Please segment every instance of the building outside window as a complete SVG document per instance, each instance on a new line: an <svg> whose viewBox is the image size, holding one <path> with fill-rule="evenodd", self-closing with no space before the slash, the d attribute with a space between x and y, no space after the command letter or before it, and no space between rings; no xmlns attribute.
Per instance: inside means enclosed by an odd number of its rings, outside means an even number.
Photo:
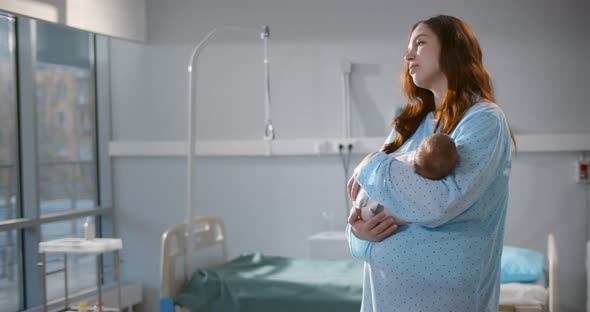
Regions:
<svg viewBox="0 0 590 312"><path fill-rule="evenodd" d="M95 35L75 29L0 13L0 312L19 311L39 306L41 295L36 252L39 242L68 237L82 237L83 224L87 216L91 216L96 226L99 238L104 207L100 208L97 121ZM70 294L96 287L97 281L95 256L83 255L68 255L68 290ZM49 300L63 298L63 274L48 275L47 288ZM46 260L47 272L63 267L62 255L48 254Z"/></svg>

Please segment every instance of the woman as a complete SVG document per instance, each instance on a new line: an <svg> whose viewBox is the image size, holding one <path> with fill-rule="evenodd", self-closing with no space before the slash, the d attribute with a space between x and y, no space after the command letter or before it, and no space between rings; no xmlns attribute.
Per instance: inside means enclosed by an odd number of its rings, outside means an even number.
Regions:
<svg viewBox="0 0 590 312"><path fill-rule="evenodd" d="M349 242L353 256L365 258L362 311L498 311L500 261L508 196L508 182L511 165L511 135L505 116L494 101L491 79L482 62L482 53L478 40L470 27L459 19L449 16L437 16L417 23L411 31L402 79L403 88L408 100L405 110L392 122L394 128L382 150L368 155L356 168L348 184L349 195L353 200L361 186L370 198L393 210L396 216L411 223L399 227L393 218L380 214L366 221L359 218L358 210L353 209L349 218ZM448 133L456 142L460 160L454 172L441 180L428 180L416 174L411 165L405 164L387 155L393 152L409 152L415 150L424 137L436 132Z"/></svg>

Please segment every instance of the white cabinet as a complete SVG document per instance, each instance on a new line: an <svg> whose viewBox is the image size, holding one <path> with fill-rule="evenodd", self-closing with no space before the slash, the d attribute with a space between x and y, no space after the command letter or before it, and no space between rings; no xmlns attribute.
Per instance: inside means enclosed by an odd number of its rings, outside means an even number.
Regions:
<svg viewBox="0 0 590 312"><path fill-rule="evenodd" d="M310 258L332 259L341 258L352 258L348 245L347 234L344 230L341 231L328 231L315 234L308 237L308 242L309 250L308 254Z"/></svg>

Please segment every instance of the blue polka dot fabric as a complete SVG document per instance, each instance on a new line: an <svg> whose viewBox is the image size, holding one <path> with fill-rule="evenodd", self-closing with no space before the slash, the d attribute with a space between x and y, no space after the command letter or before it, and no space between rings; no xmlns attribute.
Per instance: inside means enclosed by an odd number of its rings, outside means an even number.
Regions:
<svg viewBox="0 0 590 312"><path fill-rule="evenodd" d="M501 109L493 103L479 103L467 111L451 135L455 141L460 155L460 162L452 174L441 180L428 180L416 174L412 166L383 153L376 154L361 171L358 177L359 182L370 198L391 209L400 218L411 223L400 227L396 233L380 242L368 242L356 238L347 226L351 255L365 260L363 297L361 311L437 312L460 311L498 311L500 279L500 263L508 198L508 182L511 165L510 135L507 122ZM434 132L434 120L432 112L425 119L416 132L397 152L415 151L422 139ZM393 140L394 131L387 140Z"/></svg>

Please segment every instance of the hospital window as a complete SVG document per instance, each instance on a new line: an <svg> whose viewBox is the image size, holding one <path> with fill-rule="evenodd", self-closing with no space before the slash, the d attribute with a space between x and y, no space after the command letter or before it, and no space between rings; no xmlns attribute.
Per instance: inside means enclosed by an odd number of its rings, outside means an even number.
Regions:
<svg viewBox="0 0 590 312"><path fill-rule="evenodd" d="M98 114L97 93L96 36L87 32L21 17L0 13L0 312L27 310L41 305L40 275L37 267L39 242L67 237L81 237L83 224L88 216L94 221L98 236L109 235L112 208L101 206L101 193L109 191L100 189L101 168L99 159ZM96 257L85 255L68 255L68 291L70 295L91 290L97 285ZM56 274L47 277L47 294L49 300L60 299L64 296L64 275ZM47 271L58 269L63 265L63 255L48 254L46 259Z"/></svg>

